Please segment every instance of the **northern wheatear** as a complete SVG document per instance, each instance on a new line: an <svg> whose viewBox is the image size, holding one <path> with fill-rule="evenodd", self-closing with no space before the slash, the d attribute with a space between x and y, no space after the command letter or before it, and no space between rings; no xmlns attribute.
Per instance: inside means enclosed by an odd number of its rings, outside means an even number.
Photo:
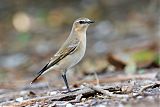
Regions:
<svg viewBox="0 0 160 107"><path fill-rule="evenodd" d="M49 71L53 70L57 70L61 72L64 80L64 82L69 92L70 90L67 80L66 75L67 70L75 65L81 60L85 53L86 47L86 31L90 23L94 23L94 21L92 21L87 18L80 18L76 20L75 20L73 24L71 32L68 38L67 39L58 51L49 61L44 67L38 74L36 78L31 82L31 84L37 80L37 78Z"/></svg>

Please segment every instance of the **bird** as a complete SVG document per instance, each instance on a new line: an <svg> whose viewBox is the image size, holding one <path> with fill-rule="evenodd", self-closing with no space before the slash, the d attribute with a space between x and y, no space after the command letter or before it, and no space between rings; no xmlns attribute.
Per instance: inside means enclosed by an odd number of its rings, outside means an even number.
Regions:
<svg viewBox="0 0 160 107"><path fill-rule="evenodd" d="M34 78L30 84L34 83L38 78L49 71L55 70L60 71L66 87L68 92L72 92L71 91L69 87L66 75L67 70L71 68L77 64L83 57L85 53L86 49L86 33L88 28L91 23L93 23L95 22L87 18L77 18L73 23L71 31L67 39L66 40L62 45L59 50L55 53L53 57L51 57L47 64L38 72L36 77Z"/></svg>

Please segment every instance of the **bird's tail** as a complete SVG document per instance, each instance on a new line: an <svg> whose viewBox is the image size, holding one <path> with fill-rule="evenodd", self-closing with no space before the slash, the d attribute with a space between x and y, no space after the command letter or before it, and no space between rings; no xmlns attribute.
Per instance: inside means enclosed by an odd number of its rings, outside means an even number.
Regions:
<svg viewBox="0 0 160 107"><path fill-rule="evenodd" d="M42 70L38 72L38 76L37 74L36 78L34 78L30 84L31 85L42 75L44 74L47 69L47 67L49 63L47 65L46 63L46 67L45 65Z"/></svg>
<svg viewBox="0 0 160 107"><path fill-rule="evenodd" d="M30 85L32 85L41 75L40 73L38 76L31 81Z"/></svg>

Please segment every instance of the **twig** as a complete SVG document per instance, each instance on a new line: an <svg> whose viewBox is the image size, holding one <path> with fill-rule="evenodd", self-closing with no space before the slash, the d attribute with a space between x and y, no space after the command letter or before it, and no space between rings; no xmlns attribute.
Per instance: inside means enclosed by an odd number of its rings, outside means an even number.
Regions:
<svg viewBox="0 0 160 107"><path fill-rule="evenodd" d="M80 102L83 95L82 94L78 94L80 95L76 96L75 100L68 101L71 103L79 103Z"/></svg>
<svg viewBox="0 0 160 107"><path fill-rule="evenodd" d="M97 71L94 71L94 75L96 80L96 84L99 86L100 85L98 76L96 72Z"/></svg>
<svg viewBox="0 0 160 107"><path fill-rule="evenodd" d="M114 97L114 95L110 92L107 90L105 90L100 87L99 87L92 85L84 83L83 85L93 90L103 94L103 95L111 97Z"/></svg>
<svg viewBox="0 0 160 107"><path fill-rule="evenodd" d="M146 89L151 88L157 85L160 86L160 82L155 82L155 83L144 86L143 86L137 94L133 96L134 98L138 96L143 95L143 93Z"/></svg>
<svg viewBox="0 0 160 107"><path fill-rule="evenodd" d="M87 84L86 83L83 85L93 90L103 94L104 96L104 98L112 97L113 98L128 98L130 97L126 94L121 95L117 94L113 94L107 90L103 89L102 87L98 87L93 85Z"/></svg>

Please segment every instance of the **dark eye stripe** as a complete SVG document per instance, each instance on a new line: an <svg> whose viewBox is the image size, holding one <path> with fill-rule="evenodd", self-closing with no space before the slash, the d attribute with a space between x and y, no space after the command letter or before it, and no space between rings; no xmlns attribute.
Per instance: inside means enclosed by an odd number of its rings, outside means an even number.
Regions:
<svg viewBox="0 0 160 107"><path fill-rule="evenodd" d="M85 24L87 22L83 21L79 21L80 24Z"/></svg>

